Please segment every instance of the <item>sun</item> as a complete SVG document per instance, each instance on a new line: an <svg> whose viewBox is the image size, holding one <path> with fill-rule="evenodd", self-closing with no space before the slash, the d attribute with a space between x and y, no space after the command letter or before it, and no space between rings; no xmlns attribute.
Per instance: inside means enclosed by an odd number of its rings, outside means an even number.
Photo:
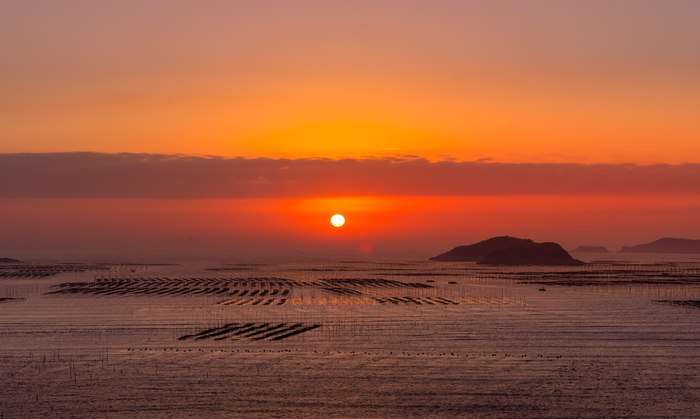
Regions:
<svg viewBox="0 0 700 419"><path fill-rule="evenodd" d="M341 214L335 214L331 217L330 221L331 225L337 228L338 228L342 227L345 223L345 217Z"/></svg>

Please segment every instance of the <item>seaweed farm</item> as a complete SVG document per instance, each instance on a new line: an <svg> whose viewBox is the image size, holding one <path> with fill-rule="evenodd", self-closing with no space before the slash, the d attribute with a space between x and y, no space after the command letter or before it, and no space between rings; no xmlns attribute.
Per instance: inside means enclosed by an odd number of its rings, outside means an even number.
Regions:
<svg viewBox="0 0 700 419"><path fill-rule="evenodd" d="M206 262L179 265L77 264L0 264L0 414L2 418L318 418L700 418L700 262L601 262L575 267L492 267L471 263L346 261L333 263L241 264Z"/></svg>
<svg viewBox="0 0 700 419"><path fill-rule="evenodd" d="M0 279L5 278L44 278L54 276L62 273L73 272L95 271L108 270L108 267L101 265L92 265L68 263L64 264L42 264L38 265L28 264L12 264L0 263Z"/></svg>

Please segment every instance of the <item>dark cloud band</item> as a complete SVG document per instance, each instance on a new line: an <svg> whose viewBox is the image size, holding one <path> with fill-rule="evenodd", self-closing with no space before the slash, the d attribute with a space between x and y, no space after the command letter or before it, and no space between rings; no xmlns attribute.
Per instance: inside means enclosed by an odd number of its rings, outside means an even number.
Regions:
<svg viewBox="0 0 700 419"><path fill-rule="evenodd" d="M600 164L557 164L430 161L419 159L348 159L344 160L304 159L233 158L143 154L64 153L0 154L0 198L139 198L172 199L280 197L332 195L590 195L625 194L700 194L700 164L666 165Z"/></svg>

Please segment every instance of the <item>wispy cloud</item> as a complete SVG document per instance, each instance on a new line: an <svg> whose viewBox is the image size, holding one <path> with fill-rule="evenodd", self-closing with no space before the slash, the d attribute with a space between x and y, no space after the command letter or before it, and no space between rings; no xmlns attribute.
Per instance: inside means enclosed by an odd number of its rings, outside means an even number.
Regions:
<svg viewBox="0 0 700 419"><path fill-rule="evenodd" d="M700 194L700 164L669 165L496 163L486 160L471 162L442 161L432 162L419 158L391 159L253 159L150 154L50 153L0 154L0 198L146 198L165 199L281 197L332 195L525 195L544 194L567 195L648 194Z"/></svg>

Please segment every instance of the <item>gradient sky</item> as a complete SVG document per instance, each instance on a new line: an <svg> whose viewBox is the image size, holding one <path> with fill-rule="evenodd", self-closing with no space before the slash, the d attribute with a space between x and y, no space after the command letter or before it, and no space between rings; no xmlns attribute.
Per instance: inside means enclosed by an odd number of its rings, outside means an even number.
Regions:
<svg viewBox="0 0 700 419"><path fill-rule="evenodd" d="M450 247L503 233L565 243L617 246L669 236L700 237L700 2L692 0L547 1L283 0L217 1L0 1L0 219L10 221L0 237L0 252L10 255L97 254L234 254L252 258L262 253L308 258L323 252L329 255L426 257ZM329 227L327 218L334 212L346 212L349 225L337 231Z"/></svg>
<svg viewBox="0 0 700 419"><path fill-rule="evenodd" d="M146 0L100 1L25 1L0 1L0 151L82 151L178 153L241 156L327 157L402 154L470 160L678 163L700 160L700 3L694 0L546 1L420 1L412 0L334 1L330 0L164 1Z"/></svg>

